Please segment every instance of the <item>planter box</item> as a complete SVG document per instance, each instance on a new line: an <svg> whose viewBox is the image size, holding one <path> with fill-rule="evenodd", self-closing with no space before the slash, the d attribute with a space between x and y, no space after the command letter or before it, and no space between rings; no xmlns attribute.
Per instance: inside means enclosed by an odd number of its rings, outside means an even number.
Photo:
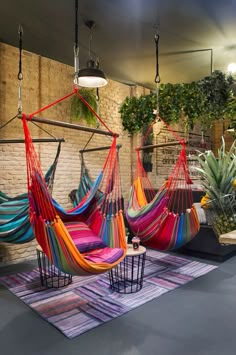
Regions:
<svg viewBox="0 0 236 355"><path fill-rule="evenodd" d="M236 254L236 245L221 245L218 241L212 227L207 225L201 225L200 231L191 241L177 251L179 252L193 256L221 262L226 260Z"/></svg>
<svg viewBox="0 0 236 355"><path fill-rule="evenodd" d="M219 261L220 262L224 261L233 256L236 255L236 245L223 245L219 243L217 238L213 229L210 225L201 225L199 233L188 243L184 246L178 250L179 252L193 256L199 257L211 260ZM201 197L204 193L200 191L193 191L194 202L200 202Z"/></svg>

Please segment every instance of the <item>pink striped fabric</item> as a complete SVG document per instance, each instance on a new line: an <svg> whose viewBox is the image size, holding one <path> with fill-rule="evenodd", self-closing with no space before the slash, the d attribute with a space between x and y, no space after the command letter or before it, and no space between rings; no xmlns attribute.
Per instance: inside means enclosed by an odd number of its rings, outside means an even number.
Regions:
<svg viewBox="0 0 236 355"><path fill-rule="evenodd" d="M88 255L84 254L85 259L89 260L91 262L97 263L101 263L103 262L112 264L113 263L123 256L124 250L120 248L114 248L106 247L104 248L91 251L90 251Z"/></svg>
<svg viewBox="0 0 236 355"><path fill-rule="evenodd" d="M101 248L105 248L106 246L105 244L100 237L96 236L94 233L84 222L79 221L77 222L71 222L65 223L65 225L78 250L82 253L95 249Z"/></svg>

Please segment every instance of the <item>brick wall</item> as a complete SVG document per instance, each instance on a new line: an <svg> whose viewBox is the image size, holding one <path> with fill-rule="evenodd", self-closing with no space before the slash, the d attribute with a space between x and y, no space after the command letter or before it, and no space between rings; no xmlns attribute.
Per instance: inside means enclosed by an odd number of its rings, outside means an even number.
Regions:
<svg viewBox="0 0 236 355"><path fill-rule="evenodd" d="M22 94L23 112L30 113L47 104L71 92L73 80L73 67L59 63L29 52L23 51L23 89ZM130 136L123 130L119 112L119 108L126 96L148 94L148 90L140 86L131 87L109 80L109 84L99 90L100 96L100 116L113 131L117 131L120 135L118 142L123 145L120 151L120 165L123 193L126 201L132 179L132 175L135 168L136 155L134 149L140 142L140 135ZM53 193L53 197L65 208L72 207L68 195L70 191L78 186L80 175L80 157L79 150L83 148L91 134L64 128L42 125L47 131L57 137L64 137L66 142L62 144L62 149L56 173ZM0 126L6 122L17 113L18 97L18 82L17 78L18 68L18 49L0 42ZM23 193L27 190L26 180L24 144L5 144L0 146L0 190L11 196ZM35 241L21 245L0 244L0 264L22 261L26 259L35 257ZM53 160L57 149L57 143L43 144L36 143L36 148L43 171L45 172ZM44 112L39 116L68 122L72 122L70 115L70 101L65 101ZM85 155L86 163L93 178L98 173L105 158L107 152L98 152ZM15 138L23 138L22 124L20 119L16 119L0 131L0 139ZM225 129L223 122L218 122L213 126L212 133L213 148L217 149L221 144L221 137ZM110 144L111 138L104 136L95 135L89 145L91 148ZM49 137L31 122L30 129L33 138ZM154 187L160 186L162 182L158 178L154 170L149 176ZM232 142L230 134L225 133L226 143L228 147ZM154 135L158 132L161 124L157 124L154 128Z"/></svg>
<svg viewBox="0 0 236 355"><path fill-rule="evenodd" d="M23 83L22 92L23 112L28 114L49 103L71 92L73 81L74 68L23 50ZM91 135L91 133L84 132L46 125L40 125L50 133L57 137L64 137L66 143L63 143L55 177L53 193L53 197L65 208L72 207L68 195L70 191L78 186L80 175L80 155L79 150L83 148ZM109 127L120 134L118 141L122 146L120 153L120 163L123 193L126 200L131 182L131 138L123 130L119 112L119 108L125 97L130 95L130 87L126 85L109 80L108 86L100 89L100 115ZM0 126L6 122L17 113L18 101L18 49L8 45L0 43ZM24 144L5 144L0 146L0 190L12 196L26 192L27 188L26 183L25 157ZM35 256L35 241L21 245L0 244L0 264L21 261ZM72 122L70 115L70 101L67 99L37 116L68 122ZM36 148L43 171L45 172L53 160L57 149L57 143L35 143ZM22 122L17 118L0 130L0 139L17 138L23 138ZM95 177L101 167L108 151L85 154L85 160L92 176ZM111 137L95 135L88 147L97 147L111 144ZM33 138L44 137L48 139L48 135L33 124L29 123L30 130ZM82 126L85 122L79 122ZM100 124L99 128L104 129Z"/></svg>

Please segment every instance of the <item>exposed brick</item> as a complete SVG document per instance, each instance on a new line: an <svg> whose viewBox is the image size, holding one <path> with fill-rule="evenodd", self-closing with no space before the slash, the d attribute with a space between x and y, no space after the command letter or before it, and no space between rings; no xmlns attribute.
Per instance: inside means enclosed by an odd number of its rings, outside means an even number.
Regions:
<svg viewBox="0 0 236 355"><path fill-rule="evenodd" d="M72 91L73 77L73 67L28 52L23 50L23 71L24 79L22 83L22 96L23 112L29 114ZM91 133L83 132L45 125L41 126L55 136L65 138L65 143L63 143L54 182L53 197L65 208L71 208L71 203L68 197L69 192L78 186L80 177L80 166L81 162L79 150L83 148L91 135ZM18 67L18 49L0 42L1 77L0 82L0 126L17 113L18 89L17 73ZM24 144L9 144L0 147L0 189L11 196L23 193L27 188ZM130 92L130 88L125 85L109 80L108 86L100 89L100 114L102 118L109 127L120 134L119 142L125 147L130 144L130 138L123 130L119 112L120 105ZM34 257L36 241L24 244L16 245L0 244L0 263L6 263L15 262ZM37 116L63 121L77 123L70 118L70 100L67 100L43 112ZM57 143L44 144L34 144L39 157L43 172L47 170L56 155ZM130 151L121 152L121 173L126 172L122 180L124 196L127 198L130 185ZM22 122L16 119L0 131L0 139L15 138L23 138ZM85 158L94 179L101 168L106 155L105 151L97 153L89 153ZM110 144L111 138L95 135L88 147L96 147ZM34 125L29 123L30 130L33 138L48 137L44 132ZM83 120L78 124L85 124ZM100 128L105 130L101 123ZM125 182L127 176L128 183Z"/></svg>
<svg viewBox="0 0 236 355"><path fill-rule="evenodd" d="M24 78L22 88L22 95L23 111L29 114L59 98L71 92L73 77L73 68L68 66L23 50L23 70ZM122 146L120 153L120 164L122 187L125 200L127 199L135 167L136 158L135 147L141 144L141 134L135 135L131 138L123 128L119 112L120 106L126 96L149 94L149 90L140 86L132 87L110 80L106 87L99 89L100 99L100 116L109 127L120 134L118 141ZM80 169L81 159L79 150L83 148L90 137L90 133L83 132L57 127L42 125L49 133L57 137L65 137L65 142L62 147L54 182L53 197L66 209L72 207L68 195L71 190L77 188L80 178ZM17 113L18 97L18 83L17 79L18 63L18 48L0 43L0 60L1 66L0 89L0 126L7 121ZM0 189L11 196L19 195L27 190L24 144L8 144L0 146ZM35 252L36 240L22 245L9 245L4 243L0 244L0 264L20 261L31 258L35 258ZM70 99L42 112L39 116L62 121L78 123L72 120L70 113ZM56 142L48 144L35 144L35 148L38 153L43 172L47 171L55 156L57 148ZM105 151L95 153L89 153L84 157L91 175L94 179L101 168L106 155ZM23 138L22 122L16 119L0 131L0 139L15 138ZM227 122L218 121L213 127L211 133L215 151L221 144L221 137ZM96 147L110 144L111 138L95 134L88 147ZM29 123L30 130L33 138L48 137L44 132L34 125ZM156 169L148 176L155 187L159 187L163 182L156 174ZM225 134L227 147L231 144L232 138L229 134ZM155 136L162 126L159 122L154 128ZM86 124L82 119L79 124ZM99 129L106 129L100 124Z"/></svg>

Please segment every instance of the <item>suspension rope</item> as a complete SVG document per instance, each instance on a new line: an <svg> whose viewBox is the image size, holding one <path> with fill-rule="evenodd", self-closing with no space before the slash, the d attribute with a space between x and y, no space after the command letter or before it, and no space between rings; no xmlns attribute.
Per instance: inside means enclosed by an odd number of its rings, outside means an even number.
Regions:
<svg viewBox="0 0 236 355"><path fill-rule="evenodd" d="M79 92L79 90L75 87L74 86L74 91L71 93L53 102L30 114L27 118L29 121L37 114L44 111L49 108L59 103L72 96L76 94L81 100L89 109L102 124L107 130L109 132L114 136L118 137L118 134L113 132L99 116L93 108L89 104Z"/></svg>
<svg viewBox="0 0 236 355"><path fill-rule="evenodd" d="M9 120L7 122L0 126L0 129L4 128L6 126L16 118L18 117L18 114L17 114Z"/></svg>
<svg viewBox="0 0 236 355"><path fill-rule="evenodd" d="M156 33L154 37L155 42L156 46L156 73L155 80L154 80L156 84L156 90L157 104L155 114L156 112L156 116L146 133L142 140L142 144L143 146L145 142L147 138L147 137L153 128L153 126L156 122L161 121L163 124L172 134L179 142L182 146L186 146L186 142L182 138L178 136L174 130L160 117L159 112L159 84L161 80L160 78L159 71L159 59L158 61L159 51L158 47L159 43L159 39L160 37L158 33ZM137 154L139 150L139 148L142 146L140 146L136 148Z"/></svg>
<svg viewBox="0 0 236 355"><path fill-rule="evenodd" d="M42 127L38 125L38 124L33 121L30 122L33 123L36 127L37 125L37 129L38 128L50 136L56 140L58 140L58 138L52 134Z"/></svg>
<svg viewBox="0 0 236 355"><path fill-rule="evenodd" d="M167 129L168 130L172 133L172 134L179 142L182 146L186 146L186 141L179 136L164 120L158 115L156 116L156 120L160 120Z"/></svg>
<svg viewBox="0 0 236 355"><path fill-rule="evenodd" d="M22 42L23 30L22 25L19 25L18 33L19 37L19 63L18 80L19 81L18 88L18 114L21 114L22 112L22 82L23 78L22 65Z"/></svg>
<svg viewBox="0 0 236 355"><path fill-rule="evenodd" d="M79 84L78 71L79 73L79 54L78 37L78 0L75 0L75 34L74 51L74 84L77 85Z"/></svg>
<svg viewBox="0 0 236 355"><path fill-rule="evenodd" d="M156 113L156 116L159 116L159 85L160 81L159 68L159 61L158 63L159 51L158 46L160 37L158 33L156 33L154 37L154 39L156 46L156 75L154 80L157 85L156 84L156 89L157 105L155 113ZM143 146L149 134L153 128L153 126L157 121L158 117L155 117L155 118L146 132L142 140L141 146L140 146L136 148L137 152L142 145Z"/></svg>
<svg viewBox="0 0 236 355"><path fill-rule="evenodd" d="M82 151L85 150L88 145L92 139L95 133L93 132L86 143L83 149L82 150ZM82 152L81 151L81 153L82 153Z"/></svg>
<svg viewBox="0 0 236 355"><path fill-rule="evenodd" d="M18 33L19 35L19 65L18 80L23 80L22 65L22 42L23 30L22 25L19 25Z"/></svg>
<svg viewBox="0 0 236 355"><path fill-rule="evenodd" d="M75 41L74 45L75 51L78 47L78 0L75 0Z"/></svg>
<svg viewBox="0 0 236 355"><path fill-rule="evenodd" d="M159 40L160 36L156 33L154 37L155 42L156 46L156 74L155 78L156 88L156 97L157 103L156 110L156 114L159 115L159 86L161 79L160 80L159 69Z"/></svg>
<svg viewBox="0 0 236 355"><path fill-rule="evenodd" d="M76 93L74 92L71 93L55 101L48 105L47 105L44 107L30 114L27 119L29 120L34 116L39 113L53 106L62 101L63 101L68 98L74 95Z"/></svg>
<svg viewBox="0 0 236 355"><path fill-rule="evenodd" d="M155 42L156 46L156 70L155 83L160 83L159 68L158 55L159 57L159 51L158 47L159 41L160 36L156 33L154 37Z"/></svg>
<svg viewBox="0 0 236 355"><path fill-rule="evenodd" d="M142 142L141 146L143 146L148 136L152 130L154 125L157 121L157 118L155 118L147 130L142 140ZM139 146L138 148L140 148Z"/></svg>

